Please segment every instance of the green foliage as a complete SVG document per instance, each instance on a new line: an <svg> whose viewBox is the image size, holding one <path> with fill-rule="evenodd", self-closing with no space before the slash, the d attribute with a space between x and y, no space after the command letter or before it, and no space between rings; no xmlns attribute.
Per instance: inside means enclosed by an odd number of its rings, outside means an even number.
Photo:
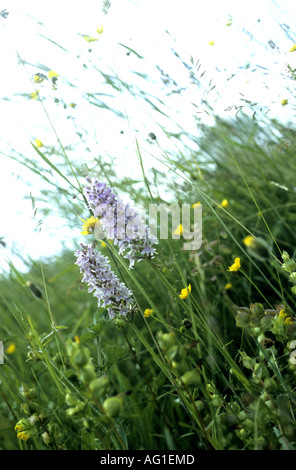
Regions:
<svg viewBox="0 0 296 470"><path fill-rule="evenodd" d="M66 226L80 230L80 216L88 212L82 190L86 176L97 176L137 204L147 208L150 202L188 204L203 203L203 243L197 251L183 250L184 239L173 240L171 236L176 227L170 227L168 240L160 240L155 258L141 260L131 271L113 244L97 245L103 254L109 257L113 270L132 291L136 307L133 317L111 319L81 284L81 276L72 250L65 250L54 258L29 263L25 272L19 272L11 262L10 271L0 277L0 336L4 346L4 364L0 366L0 449L64 450L137 449L254 449L259 450L296 449L295 415L296 407L295 386L296 368L291 344L296 344L295 285L295 162L296 131L275 121L259 121L240 112L233 121L219 118L210 112L215 124L208 127L197 121L200 137L183 132L183 137L165 130L168 144L177 140L180 144L177 151L159 147L164 171L154 168L147 171L138 141L135 146L143 178L120 178L112 162L96 156L88 161L70 160L64 147L41 150L33 145L39 160L31 162L24 156L10 156L42 178L47 187L42 191L38 202L48 202L39 210L44 215L54 210L61 215ZM115 93L132 87L113 76L100 71L105 83ZM142 92L141 97L157 113L168 117L163 101L157 99L158 107ZM85 96L89 104L104 109L112 109L94 93ZM235 272L228 269L237 257L242 266ZM155 133L149 133L154 150L159 145ZM191 284L191 290L185 299L179 293ZM132 49L120 44L140 60L142 56ZM146 309L153 310L147 318L144 314ZM190 67L192 81L197 79ZM76 248L80 239L72 241Z"/></svg>

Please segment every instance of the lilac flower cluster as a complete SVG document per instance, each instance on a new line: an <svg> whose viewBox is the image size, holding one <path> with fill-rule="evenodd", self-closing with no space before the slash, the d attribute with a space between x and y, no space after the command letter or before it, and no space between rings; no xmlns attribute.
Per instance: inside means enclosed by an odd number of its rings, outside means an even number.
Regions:
<svg viewBox="0 0 296 470"><path fill-rule="evenodd" d="M130 267L134 266L135 261L147 256L153 256L155 252L155 245L159 240L150 236L148 227L144 222L141 216L128 204L124 204L124 202L113 193L113 191L104 184L99 182L96 177L91 180L87 179L91 186L84 187L84 194L87 199L89 206L94 212L95 217L99 217L101 225L108 239L112 239L115 245L119 246L119 253L123 255L130 263Z"/></svg>
<svg viewBox="0 0 296 470"><path fill-rule="evenodd" d="M112 206L115 204L117 199L115 193L112 192L112 189L107 187L105 183L100 183L95 176L91 179L87 178L88 183L91 185L84 188L84 194L88 202L89 208L94 211L99 205L105 204L109 204Z"/></svg>
<svg viewBox="0 0 296 470"><path fill-rule="evenodd" d="M98 307L108 307L109 318L114 318L116 314L119 315L126 315L130 310L132 306L132 295L124 283L121 282L111 269L109 261L105 256L94 250L92 244L86 245L81 244L81 249L75 252L77 259L76 263L79 267L82 274L83 272L82 282L89 284L88 292L93 292L93 294L98 300Z"/></svg>

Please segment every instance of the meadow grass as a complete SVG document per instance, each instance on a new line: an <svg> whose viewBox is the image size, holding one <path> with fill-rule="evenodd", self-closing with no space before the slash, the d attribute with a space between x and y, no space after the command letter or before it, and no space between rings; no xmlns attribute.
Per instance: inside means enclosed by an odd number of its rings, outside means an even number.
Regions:
<svg viewBox="0 0 296 470"><path fill-rule="evenodd" d="M93 214L83 191L86 177L96 177L121 194L127 195L133 204L147 208L150 203L202 204L203 240L201 247L193 251L184 250L182 232L179 240L172 239L173 227L167 240L160 239L154 256L141 258L133 270L112 241L98 242L95 249L110 260L112 270L131 291L134 308L130 314L109 319L106 308L98 308L97 301L82 282L73 249L66 249L54 258L30 262L22 273L10 262L9 271L1 276L0 293L1 324L0 337L4 345L4 364L0 365L0 449L100 450L104 449L159 450L295 450L295 384L296 368L293 342L296 338L294 303L296 290L295 233L295 129L272 120L261 120L240 111L232 120L213 115L214 125L204 127L198 137L187 134L187 145L180 139L175 151L162 147L154 135L150 157L161 161L164 171L154 168L147 172L145 157L139 142L135 139L135 147L142 173L141 181L119 177L112 164L98 156L87 162L71 161L39 96L39 99L61 148L57 152L33 144L38 160L30 161L23 156L7 155L37 174L50 187L41 195L50 204L47 210L58 211L70 227L82 227L80 217L85 219ZM96 239L91 229L89 234L72 241L77 250L81 241L91 243ZM124 85L117 77L105 76L118 93ZM96 97L90 94L86 97L95 104ZM175 137L167 133L168 140L175 142Z"/></svg>

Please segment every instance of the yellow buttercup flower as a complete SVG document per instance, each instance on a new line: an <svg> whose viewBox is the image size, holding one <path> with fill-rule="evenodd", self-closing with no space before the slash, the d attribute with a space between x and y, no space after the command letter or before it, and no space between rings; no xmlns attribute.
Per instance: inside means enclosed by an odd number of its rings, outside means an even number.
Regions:
<svg viewBox="0 0 296 470"><path fill-rule="evenodd" d="M285 324L288 325L292 325L293 323L292 318L291 317L287 317L285 320Z"/></svg>
<svg viewBox="0 0 296 470"><path fill-rule="evenodd" d="M49 78L58 77L58 73L54 72L56 71L51 70L48 72L48 76Z"/></svg>
<svg viewBox="0 0 296 470"><path fill-rule="evenodd" d="M83 227L83 232L82 230L81 234L86 235L91 234L95 226L99 221L99 218L97 218L93 216L92 216L86 220L82 219L81 219L84 223L82 229Z"/></svg>
<svg viewBox="0 0 296 470"><path fill-rule="evenodd" d="M243 239L243 243L248 247L250 247L253 243L254 245L255 238L253 236L249 235L247 236Z"/></svg>
<svg viewBox="0 0 296 470"><path fill-rule="evenodd" d="M211 46L215 45L214 44L214 42L212 39L208 44Z"/></svg>
<svg viewBox="0 0 296 470"><path fill-rule="evenodd" d="M100 27L96 29L96 31L98 34L102 34L104 30L104 26L102 24Z"/></svg>
<svg viewBox="0 0 296 470"><path fill-rule="evenodd" d="M90 43L93 42L98 41L98 38L96 38L89 36L86 35L82 37L86 40L86 41Z"/></svg>
<svg viewBox="0 0 296 470"><path fill-rule="evenodd" d="M151 314L152 316L153 310L154 309L145 309L144 313L144 317L146 317L146 318L150 316Z"/></svg>
<svg viewBox="0 0 296 470"><path fill-rule="evenodd" d="M80 339L78 335L75 335L74 339L76 343L80 344L78 343L80 343Z"/></svg>
<svg viewBox="0 0 296 470"><path fill-rule="evenodd" d="M9 354L13 354L15 352L16 348L16 347L15 343L10 343L6 350L6 353Z"/></svg>
<svg viewBox="0 0 296 470"><path fill-rule="evenodd" d="M31 99L36 100L37 100L37 99L39 95L39 90L36 90L36 92L33 92L29 95Z"/></svg>
<svg viewBox="0 0 296 470"><path fill-rule="evenodd" d="M295 52L296 50L296 45L295 43L289 51L290 52Z"/></svg>
<svg viewBox="0 0 296 470"><path fill-rule="evenodd" d="M193 204L192 205L193 210L194 209L198 207L200 204L201 206L201 202L197 202Z"/></svg>
<svg viewBox="0 0 296 470"><path fill-rule="evenodd" d="M182 300L187 298L191 292L191 284L189 284L188 287L181 290L181 294L179 294L179 296Z"/></svg>
<svg viewBox="0 0 296 470"><path fill-rule="evenodd" d="M232 284L231 283L227 283L224 287L225 290L230 290L228 289L232 288Z"/></svg>
<svg viewBox="0 0 296 470"><path fill-rule="evenodd" d="M35 143L37 148L40 148L44 146L43 142L39 139L35 139Z"/></svg>
<svg viewBox="0 0 296 470"><path fill-rule="evenodd" d="M288 104L288 100L287 99L283 99L281 102L282 107L283 106L286 106Z"/></svg>
<svg viewBox="0 0 296 470"><path fill-rule="evenodd" d="M228 271L232 271L235 272L239 270L241 266L240 258L238 257L236 258L235 258L234 262L228 269Z"/></svg>
<svg viewBox="0 0 296 470"><path fill-rule="evenodd" d="M183 233L183 227L181 223L174 231L174 233L173 231L174 235L179 235L180 237Z"/></svg>
<svg viewBox="0 0 296 470"><path fill-rule="evenodd" d="M224 208L228 207L229 203L227 199L223 199L223 200L219 206L220 207Z"/></svg>

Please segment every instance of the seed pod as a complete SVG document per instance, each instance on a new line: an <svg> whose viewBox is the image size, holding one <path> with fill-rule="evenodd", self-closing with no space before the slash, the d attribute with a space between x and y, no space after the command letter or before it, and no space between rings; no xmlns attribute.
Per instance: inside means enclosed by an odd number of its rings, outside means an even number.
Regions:
<svg viewBox="0 0 296 470"><path fill-rule="evenodd" d="M105 375L91 381L89 387L94 397L95 398L99 398L104 394L105 394L108 388L109 384L109 379L107 375Z"/></svg>
<svg viewBox="0 0 296 470"><path fill-rule="evenodd" d="M103 403L103 408L107 416L111 418L114 418L118 416L122 410L123 406L123 402L122 397L114 396L115 397L110 397L106 399Z"/></svg>
<svg viewBox="0 0 296 470"><path fill-rule="evenodd" d="M188 371L183 375L182 375L181 379L184 384L189 387L194 387L200 385L201 381L200 374L195 368L194 370Z"/></svg>
<svg viewBox="0 0 296 470"><path fill-rule="evenodd" d="M161 336L160 341L160 342L162 349L168 350L170 347L175 345L176 343L176 338L174 333L172 332L168 333L166 333Z"/></svg>

